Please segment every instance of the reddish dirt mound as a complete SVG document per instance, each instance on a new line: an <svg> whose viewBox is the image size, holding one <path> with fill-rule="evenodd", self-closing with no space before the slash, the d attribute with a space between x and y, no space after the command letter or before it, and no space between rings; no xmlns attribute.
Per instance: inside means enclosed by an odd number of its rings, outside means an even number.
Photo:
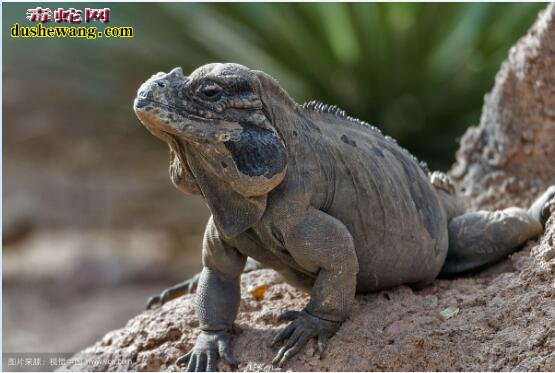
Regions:
<svg viewBox="0 0 555 373"><path fill-rule="evenodd" d="M551 218L548 224L548 230L539 243L533 243L506 262L477 276L448 280L437 280L431 286L416 292L405 286L369 295L358 296L350 317L331 340L324 359L318 359L313 341L285 367L295 371L327 370L335 371L400 370L534 370L547 371L555 369L555 218ZM193 306L193 294L164 305L161 309L146 311L129 321L125 328L108 333L100 342L74 356L76 360L86 360L85 364L68 365L68 370L178 370L174 360L192 347L198 333L198 323ZM272 270L259 270L243 276L242 304L237 323L237 330L232 341L233 351L240 361L239 370L253 371L277 370L269 364L276 350L266 347L276 330L284 325L276 321L277 315L284 309L301 309L308 300L308 296L283 283ZM256 300L247 290L263 285L269 285L263 300ZM446 319L440 313L451 305L459 308L458 314ZM230 370L227 366L221 363L219 369ZM95 359L100 365L92 365Z"/></svg>
<svg viewBox="0 0 555 373"><path fill-rule="evenodd" d="M469 128L461 140L461 145L457 153L456 162L450 172L451 176L459 182L460 192L466 196L471 207L476 208L503 208L512 203L523 206L529 205L537 195L541 194L545 186L555 183L555 98L555 5L551 4L540 15L533 27L510 51L508 57L497 74L494 88L486 97L479 126Z"/></svg>
<svg viewBox="0 0 555 373"><path fill-rule="evenodd" d="M314 340L286 365L286 370L303 371L323 370L338 371L398 370L537 370L546 371L555 370L555 216L548 221L546 233L536 242L531 242L508 260L477 275L451 280L438 280L424 289L416 292L405 286L357 297L350 317L331 340L324 360L316 357ZM480 126L469 130L463 138L451 175L459 182L459 188L468 198L469 205L475 208L526 205L555 180L555 62L555 7L552 3L540 16L530 32L512 50L497 77L496 85L486 99ZM178 370L174 360L192 347L198 333L198 322L193 309L193 296L189 295L164 305L161 309L146 311L129 321L124 328L108 333L99 343L75 355L76 362L66 366L70 370ZM234 353L240 361L239 369L248 371L277 370L269 364L277 349L266 347L276 330L284 325L276 321L278 313L288 309L301 309L307 301L307 296L282 282L272 270L259 270L243 276L242 304L232 345ZM255 299L247 290L262 285L269 286L262 300ZM446 309L454 310L449 318L441 315ZM219 369L230 369L220 362Z"/></svg>

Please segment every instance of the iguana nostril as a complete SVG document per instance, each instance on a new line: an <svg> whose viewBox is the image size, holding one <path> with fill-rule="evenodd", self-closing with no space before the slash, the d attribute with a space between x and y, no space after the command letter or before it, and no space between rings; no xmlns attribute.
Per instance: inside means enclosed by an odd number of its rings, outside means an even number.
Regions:
<svg viewBox="0 0 555 373"><path fill-rule="evenodd" d="M139 98L135 99L134 105L136 109L141 109L148 105L149 102L145 99L141 97L137 97Z"/></svg>

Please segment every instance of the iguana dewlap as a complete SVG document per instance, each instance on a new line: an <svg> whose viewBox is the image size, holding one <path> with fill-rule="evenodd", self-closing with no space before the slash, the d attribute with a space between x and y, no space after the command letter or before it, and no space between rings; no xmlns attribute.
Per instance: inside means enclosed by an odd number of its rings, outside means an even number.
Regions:
<svg viewBox="0 0 555 373"><path fill-rule="evenodd" d="M235 64L208 64L185 77L180 68L154 75L141 86L134 104L135 113L148 130L170 145L170 176L177 188L188 194L201 194L213 214L207 225L203 245L203 269L198 282L197 309L202 332L194 348L178 360L190 370L214 370L217 358L222 357L232 364L236 363L229 349L229 331L236 316L240 299L239 278L248 256L281 273L289 283L310 291L310 301L302 312L286 313L285 318L293 322L274 339L285 343L273 361L281 365L293 355L312 337L318 337L320 351L348 314L356 292L368 292L402 284L426 285L440 273L453 274L479 267L502 258L542 231L540 220L545 218L545 205L555 194L554 187L528 211L512 208L503 211L465 213L459 208L451 185L444 175L435 173L431 178L414 157L374 127L347 116L340 109L317 103L297 105L269 75Z"/></svg>

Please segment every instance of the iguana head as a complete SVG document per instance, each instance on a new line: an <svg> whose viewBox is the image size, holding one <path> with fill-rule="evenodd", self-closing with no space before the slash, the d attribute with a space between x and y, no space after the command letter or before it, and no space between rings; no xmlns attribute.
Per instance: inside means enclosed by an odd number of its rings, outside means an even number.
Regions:
<svg viewBox="0 0 555 373"><path fill-rule="evenodd" d="M172 141L178 140L187 143L192 151L202 153L207 165L224 181L231 185L234 190L245 196L254 196L266 193L280 183L284 176L287 163L285 145L274 125L272 115L272 102L281 90L275 81L264 73L252 70L237 64L208 64L199 68L188 76L184 75L181 68L176 68L167 73L157 73L140 86L134 105L134 109L139 119L148 130L171 145Z"/></svg>

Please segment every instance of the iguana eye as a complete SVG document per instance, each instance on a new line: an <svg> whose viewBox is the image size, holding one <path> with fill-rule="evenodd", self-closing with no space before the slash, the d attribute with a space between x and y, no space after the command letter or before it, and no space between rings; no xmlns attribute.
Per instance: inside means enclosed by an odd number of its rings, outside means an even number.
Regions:
<svg viewBox="0 0 555 373"><path fill-rule="evenodd" d="M214 82L208 82L202 85L201 85L197 91L202 97L211 100L215 100L219 98L223 91L223 88L216 83Z"/></svg>

